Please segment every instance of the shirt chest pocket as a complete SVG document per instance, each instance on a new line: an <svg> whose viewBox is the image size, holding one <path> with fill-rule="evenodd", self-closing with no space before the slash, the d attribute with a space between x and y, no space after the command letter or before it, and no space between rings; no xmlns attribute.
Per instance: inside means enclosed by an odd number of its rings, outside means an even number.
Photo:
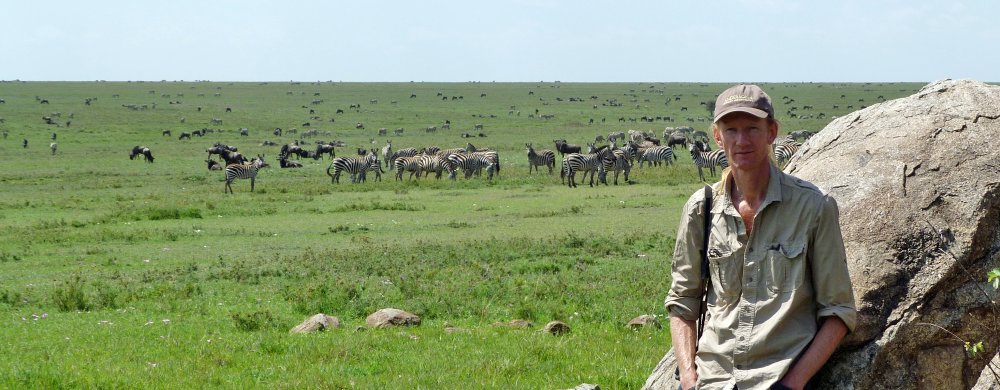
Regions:
<svg viewBox="0 0 1000 390"><path fill-rule="evenodd" d="M801 286L806 277L807 268L806 251L806 246L804 242L775 243L769 249L763 265L764 281L768 292L775 294L793 291Z"/></svg>
<svg viewBox="0 0 1000 390"><path fill-rule="evenodd" d="M740 293L740 273L742 266L742 260L738 258L732 250L722 250L718 248L709 249L709 254L708 258L711 277L712 287L718 297L724 301L728 301L732 298L738 297Z"/></svg>

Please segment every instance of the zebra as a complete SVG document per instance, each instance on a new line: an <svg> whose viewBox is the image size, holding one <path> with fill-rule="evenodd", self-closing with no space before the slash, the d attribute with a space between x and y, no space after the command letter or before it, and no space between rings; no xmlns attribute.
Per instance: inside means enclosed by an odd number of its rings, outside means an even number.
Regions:
<svg viewBox="0 0 1000 390"><path fill-rule="evenodd" d="M365 180L365 173L372 168L372 165L377 163L377 157L372 153L362 157L340 157L334 158L327 170L327 175L331 177L331 183L335 183L339 184L339 180L341 173L345 171L350 174L352 183L357 183Z"/></svg>
<svg viewBox="0 0 1000 390"><path fill-rule="evenodd" d="M625 133L622 131L614 131L610 133L609 132L608 139L607 137L608 142L615 142L618 140L624 140L625 138Z"/></svg>
<svg viewBox="0 0 1000 390"><path fill-rule="evenodd" d="M258 157L252 159L250 164L230 164L225 167L225 176L226 180L225 187L225 192L234 193L231 187L231 183L236 179L250 179L251 183L251 192L254 192L255 178L259 169L270 166L266 163L263 155L258 155Z"/></svg>
<svg viewBox="0 0 1000 390"><path fill-rule="evenodd" d="M709 168L712 177L715 175L715 166L717 165L724 169L729 165L724 150L721 149L709 152L704 152L704 146L700 141L696 141L689 146L689 151L691 152L692 158L698 170L699 177L701 181L705 181L703 173L703 168Z"/></svg>
<svg viewBox="0 0 1000 390"><path fill-rule="evenodd" d="M470 152L476 156L481 157L489 161L490 164L484 165L482 167L491 167L490 178L492 178L494 172L498 177L500 173L500 166L501 166L498 153L496 151L487 149L480 149L482 150ZM476 171L477 176L481 174L481 169Z"/></svg>
<svg viewBox="0 0 1000 390"><path fill-rule="evenodd" d="M531 143L526 143L528 161L529 163L529 174L530 176L533 166L537 173L539 166L545 166L548 168L549 174L552 174L555 162L555 155L553 151L544 148L539 154L534 150Z"/></svg>
<svg viewBox="0 0 1000 390"><path fill-rule="evenodd" d="M655 146L645 150L643 154L638 159L640 168L644 161L649 162L650 166L658 166L663 162L670 166L676 158L670 146Z"/></svg>
<svg viewBox="0 0 1000 390"><path fill-rule="evenodd" d="M50 150L51 148L52 155L55 155L57 151L57 143L51 143L50 146Z"/></svg>
<svg viewBox="0 0 1000 390"><path fill-rule="evenodd" d="M466 179L471 178L472 174L479 172L485 167L488 173L488 179L491 180L496 169L497 165L489 153L479 152L474 153L462 153L452 154L447 157L450 164L448 168L449 172L449 179L454 181L458 169L461 168Z"/></svg>
<svg viewBox="0 0 1000 390"><path fill-rule="evenodd" d="M616 149L602 159L603 170L599 174L599 182L607 185L606 175L608 171L614 171L614 185L618 184L617 178L620 171L624 171L624 179L627 184L629 181L628 176L629 176L631 165L626 154L623 150Z"/></svg>
<svg viewBox="0 0 1000 390"><path fill-rule="evenodd" d="M396 166L395 163L397 159L405 157L412 157L418 155L418 149L412 148L405 148L398 150L390 155L390 157L386 160L389 160L389 164L394 167Z"/></svg>
<svg viewBox="0 0 1000 390"><path fill-rule="evenodd" d="M794 155L802 145L795 142L794 139L790 139L786 138L779 141L772 145L777 162L779 167L784 166L793 155Z"/></svg>
<svg viewBox="0 0 1000 390"><path fill-rule="evenodd" d="M392 151L391 140L386 139L386 145L381 148L381 152L382 158L386 167L390 167L390 163L389 159L393 152Z"/></svg>
<svg viewBox="0 0 1000 390"><path fill-rule="evenodd" d="M446 158L436 154L430 155L425 155L417 156L420 157L419 165L420 165L422 174L428 176L432 173L436 173L435 178L440 179L445 168L443 162Z"/></svg>
<svg viewBox="0 0 1000 390"><path fill-rule="evenodd" d="M588 154L570 153L564 159L564 164L565 174L568 179L568 187L576 187L575 176L576 172L583 172L582 180L585 180L588 172L590 172L590 186L593 187L594 179L594 173L603 174L604 170L601 157L597 154Z"/></svg>
<svg viewBox="0 0 1000 390"><path fill-rule="evenodd" d="M370 164L367 170L361 173L360 181L364 182L366 180L367 172L372 170L375 174L375 179L378 181L382 181L381 173L383 173L381 162L379 161L374 149L372 149L370 153L366 156L367 160Z"/></svg>
<svg viewBox="0 0 1000 390"><path fill-rule="evenodd" d="M402 176L405 170L411 172L410 179L412 180L415 174L419 180L422 169L420 164L423 156L415 156L399 157L395 158L393 165L396 172L396 180L403 181Z"/></svg>

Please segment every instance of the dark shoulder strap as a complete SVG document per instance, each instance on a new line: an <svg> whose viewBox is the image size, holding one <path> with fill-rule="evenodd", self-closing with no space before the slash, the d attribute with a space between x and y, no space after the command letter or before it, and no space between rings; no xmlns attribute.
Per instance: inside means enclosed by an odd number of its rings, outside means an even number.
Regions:
<svg viewBox="0 0 1000 390"><path fill-rule="evenodd" d="M711 280L709 271L708 250L708 244L710 236L711 228L712 190L710 186L706 185L704 189L705 193L703 231L703 240L701 248L701 275L703 283L705 287L702 293L702 298L699 309L700 313L699 320L697 325L698 331L697 335L699 339L703 333L706 320L706 316L708 299L708 294L711 289Z"/></svg>
<svg viewBox="0 0 1000 390"><path fill-rule="evenodd" d="M702 274L702 280L709 280L708 261L708 243L711 230L711 212L713 200L712 197L712 188L707 185L704 188L705 196L704 209L703 240L701 248Z"/></svg>

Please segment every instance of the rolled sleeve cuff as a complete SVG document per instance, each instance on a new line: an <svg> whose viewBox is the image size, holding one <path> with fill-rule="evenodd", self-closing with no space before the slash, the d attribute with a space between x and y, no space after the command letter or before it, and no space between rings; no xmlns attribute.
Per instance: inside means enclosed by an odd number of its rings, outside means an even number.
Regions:
<svg viewBox="0 0 1000 390"><path fill-rule="evenodd" d="M699 316L697 309L700 305L700 299L688 297L680 297L676 298L668 298L665 304L667 311L671 317L679 317L686 320L693 321L697 321Z"/></svg>
<svg viewBox="0 0 1000 390"><path fill-rule="evenodd" d="M817 320L821 320L823 317L836 316L840 318L844 322L848 329L849 333L854 332L857 322L857 310L851 307L839 306L832 306L820 309L817 313Z"/></svg>

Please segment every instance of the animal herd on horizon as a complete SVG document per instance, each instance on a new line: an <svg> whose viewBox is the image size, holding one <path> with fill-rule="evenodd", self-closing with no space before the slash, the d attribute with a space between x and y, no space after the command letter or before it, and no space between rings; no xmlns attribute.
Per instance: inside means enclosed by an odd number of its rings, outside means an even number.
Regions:
<svg viewBox="0 0 1000 390"><path fill-rule="evenodd" d="M631 184L630 176L633 168L673 167L677 160L676 148L687 149L702 181L706 180L704 169L712 176L728 165L723 151L711 149L708 134L687 127L665 127L661 138L650 132L631 130L610 132L606 137L599 135L583 146L560 139L552 139L554 150L538 148L531 142L524 142L529 175L540 173L543 166L549 175L554 175L557 152L560 158L560 181L570 187L577 187L577 178L585 182L589 174L589 184L592 188L595 183L608 185L607 175L611 174L613 184L618 185L618 176L623 176L625 183ZM416 180L433 175L437 180L445 176L455 181L459 170L467 180L486 171L487 181L500 177L501 159L498 151L474 146L470 141L463 147L442 148L437 146L393 148L392 139L386 139L382 147L357 148L354 154L337 156L337 149L345 150L347 145L342 141L315 141L315 146L307 146L305 138L332 134L312 129L300 133L294 128L287 129L275 128L273 134L277 136L299 134L299 139L280 145L276 154L279 167L285 169L305 168L302 158L317 160L331 158L325 172L336 185L345 172L352 183L362 183L368 180L381 181L383 173L392 172L396 181ZM206 168L211 171L224 171L226 193L232 192L232 182L238 179L249 179L252 193L259 170L269 167L261 153L248 161L235 147L216 142L207 148ZM774 150L778 163L785 164L801 145L800 140L810 137L812 132L801 130L775 141ZM145 145L135 145L128 154L131 161L140 156L148 163L154 163L153 151ZM193 136L201 138L226 130L206 128L196 130L180 131L178 140L191 140ZM122 104L130 110L155 109L155 102L152 106L144 104ZM249 136L250 128L240 127L234 131L242 137ZM477 123L473 129L478 131L478 137L486 137L483 124ZM536 110L531 116L546 120L553 119ZM61 126L50 119L60 113L45 116L47 124ZM444 121L441 130L451 130L451 121ZM427 133L437 133L438 125L425 128ZM378 136L388 136L388 129L378 128ZM53 141L49 148L54 156L57 152L57 144ZM162 130L163 137L173 137L171 130ZM212 125L222 125L223 119L213 118ZM275 142L265 141L260 146L279 146ZM405 129L397 128L392 135L401 136ZM356 122L355 129L365 130L364 123ZM666 120L661 118L643 117L643 121ZM521 115L512 105L509 115ZM361 111L361 104L352 104L351 109ZM28 139L24 139L21 146L28 149ZM98 98L88 98L86 104L90 105ZM315 99L312 104L322 104L324 99ZM49 100L35 97L43 105ZM474 136L459 132L462 138ZM317 116L310 116L314 120L322 120ZM181 123L186 123L187 118L181 118ZM609 104L618 104L613 98ZM368 104L378 104L376 99ZM233 112L228 105L226 112Z"/></svg>

